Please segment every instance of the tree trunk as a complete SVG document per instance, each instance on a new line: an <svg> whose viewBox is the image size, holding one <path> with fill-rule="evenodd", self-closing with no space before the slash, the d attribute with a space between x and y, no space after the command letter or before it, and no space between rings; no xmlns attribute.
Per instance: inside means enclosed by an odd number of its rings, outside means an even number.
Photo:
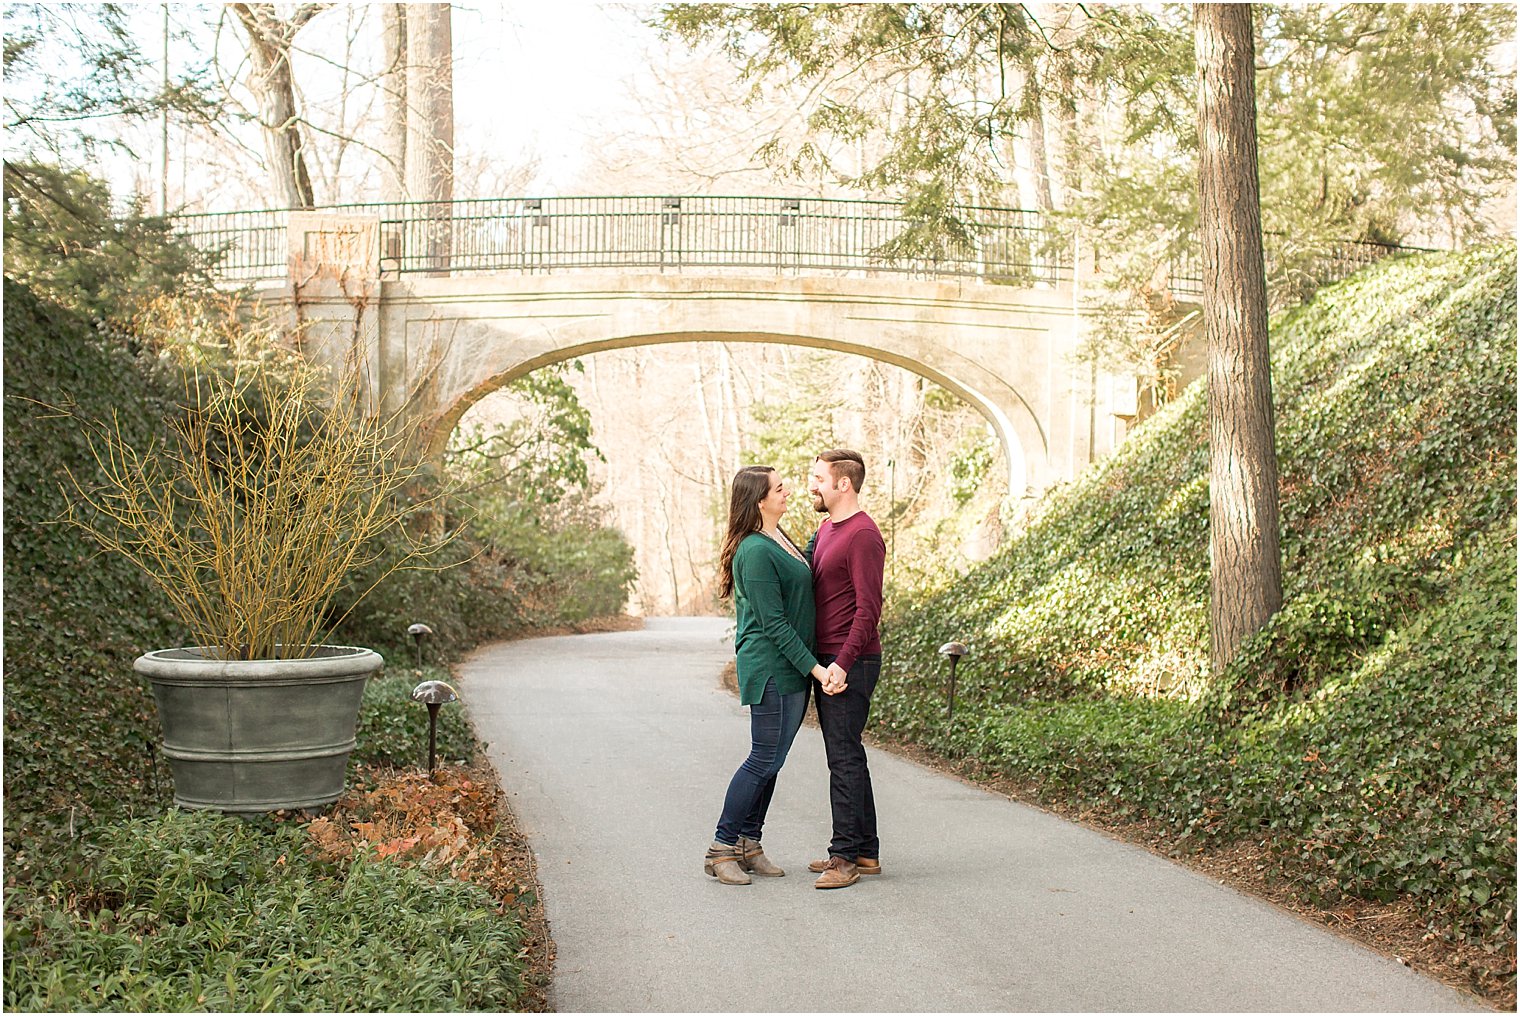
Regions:
<svg viewBox="0 0 1520 1016"><path fill-rule="evenodd" d="M1027 135L1025 139L1026 156L1032 179L1036 208L1047 213L1054 209L1044 117L1044 109L1036 55L1021 57L1018 83L1021 90L1021 103L1027 104L1029 114ZM1004 5L1005 18L1010 16L1015 30L1022 39L1038 31L1038 24L1032 27L1023 5ZM1000 40L1000 45L1006 45L1006 40Z"/></svg>
<svg viewBox="0 0 1520 1016"><path fill-rule="evenodd" d="M408 192L411 200L438 203L426 206L420 246L426 268L433 273L447 273L450 261L453 182L454 121L452 91L451 4L406 4L407 66L406 92L408 107L405 165Z"/></svg>
<svg viewBox="0 0 1520 1016"><path fill-rule="evenodd" d="M1054 210L1050 168L1044 118L1044 108L1037 69L1032 65L1028 68L1025 80L1025 87L1029 92L1029 100L1032 110L1028 126L1028 136L1027 140L1029 160L1033 176L1036 201L1038 210L1048 213Z"/></svg>
<svg viewBox="0 0 1520 1016"><path fill-rule="evenodd" d="M1210 438L1211 665L1217 675L1233 659L1244 639L1261 628L1282 605L1278 487L1258 185L1252 6L1248 4L1200 4L1194 7L1198 82L1199 170L1204 312L1208 346L1208 395Z"/></svg>
<svg viewBox="0 0 1520 1016"><path fill-rule="evenodd" d="M379 82L383 99L383 121L380 141L382 181L381 196L384 201L406 201L407 87L406 79L408 58L405 12L406 4L384 3L381 7L382 35L382 63Z"/></svg>
<svg viewBox="0 0 1520 1016"><path fill-rule="evenodd" d="M1061 208L1069 207L1074 195L1080 193L1082 185L1081 163L1079 158L1081 142L1075 105L1080 96L1071 59L1052 61L1055 78L1053 113L1056 119L1057 156L1052 174L1053 192L1059 190ZM1086 14L1076 5L1034 4L1034 17L1045 29L1052 47L1063 52L1075 49L1087 21Z"/></svg>
<svg viewBox="0 0 1520 1016"><path fill-rule="evenodd" d="M290 48L296 32L326 4L303 4L288 23L279 20L271 3L233 3L232 7L249 37L248 50L253 69L252 85L258 97L270 172L274 176L279 201L287 208L312 208L315 202L312 183L305 157L305 145L300 130L290 62Z"/></svg>

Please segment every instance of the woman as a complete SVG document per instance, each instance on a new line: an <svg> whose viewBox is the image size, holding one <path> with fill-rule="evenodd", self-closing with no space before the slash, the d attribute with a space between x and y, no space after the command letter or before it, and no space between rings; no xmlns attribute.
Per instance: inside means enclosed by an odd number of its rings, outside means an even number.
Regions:
<svg viewBox="0 0 1520 1016"><path fill-rule="evenodd" d="M801 551L778 527L791 493L771 467L751 466L742 468L733 479L728 525L720 556L720 595L734 599L737 617L735 641L740 702L751 707L752 750L730 782L712 846L707 852L703 870L725 884L750 884L750 874L779 877L785 872L765 857L759 838L778 775L806 710L809 676L825 681L828 675L811 651L815 619L810 569Z"/></svg>

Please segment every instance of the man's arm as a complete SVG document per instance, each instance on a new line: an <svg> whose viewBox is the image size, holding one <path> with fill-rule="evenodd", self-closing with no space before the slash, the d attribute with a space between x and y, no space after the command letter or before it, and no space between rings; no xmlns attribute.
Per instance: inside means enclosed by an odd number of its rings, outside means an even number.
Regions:
<svg viewBox="0 0 1520 1016"><path fill-rule="evenodd" d="M885 552L885 543L878 530L874 528L855 533L846 550L846 567L855 600L855 608L848 637L834 661L847 673L865 647L876 638L882 607Z"/></svg>

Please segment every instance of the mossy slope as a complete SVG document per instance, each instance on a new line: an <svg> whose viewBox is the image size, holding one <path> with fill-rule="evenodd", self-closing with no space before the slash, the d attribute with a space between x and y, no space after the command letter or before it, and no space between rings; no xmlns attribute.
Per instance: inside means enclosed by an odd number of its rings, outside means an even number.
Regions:
<svg viewBox="0 0 1520 1016"><path fill-rule="evenodd" d="M1461 254L1424 256L1373 267L1274 324L1273 365L1282 496L1285 606L1222 679L1208 677L1207 439L1205 393L1199 384L1138 430L1116 455L1049 499L1029 529L964 579L934 593L895 595L884 626L885 667L874 714L878 730L1034 783L1048 796L1165 824L1182 842L1208 846L1254 841L1310 899L1413 897L1438 932L1513 951L1515 893L1516 259L1509 244ZM945 719L946 663L934 650L951 637L968 641L953 727Z"/></svg>

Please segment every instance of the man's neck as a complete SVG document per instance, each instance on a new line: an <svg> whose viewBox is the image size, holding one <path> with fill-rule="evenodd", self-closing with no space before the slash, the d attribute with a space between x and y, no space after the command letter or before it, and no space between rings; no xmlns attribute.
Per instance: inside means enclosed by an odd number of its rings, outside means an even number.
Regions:
<svg viewBox="0 0 1520 1016"><path fill-rule="evenodd" d="M857 500L852 499L848 504L838 503L828 511L828 517L830 522L837 525L849 519L861 511Z"/></svg>

